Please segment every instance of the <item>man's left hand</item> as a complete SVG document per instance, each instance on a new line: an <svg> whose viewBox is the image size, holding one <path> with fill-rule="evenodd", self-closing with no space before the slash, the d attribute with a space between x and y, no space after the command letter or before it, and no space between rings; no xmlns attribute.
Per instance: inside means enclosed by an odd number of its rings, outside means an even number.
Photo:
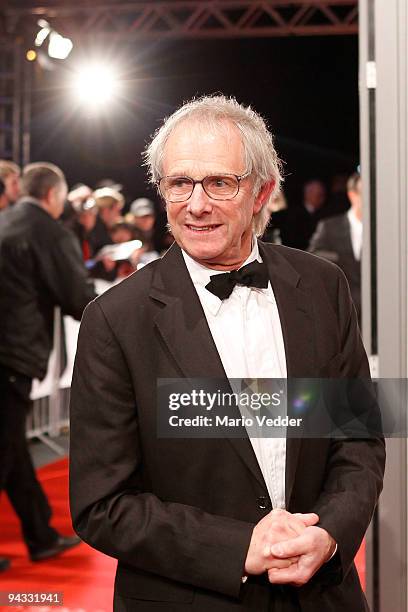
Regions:
<svg viewBox="0 0 408 612"><path fill-rule="evenodd" d="M330 559L336 548L336 542L325 529L315 526L311 526L306 528L301 534L294 538L275 544L271 546L271 554L279 559L284 559L298 557L297 562L291 564L290 567L280 569L274 568L268 569L268 577L270 582L274 584L290 584L296 586L301 586L307 583L310 579L319 569L322 565Z"/></svg>

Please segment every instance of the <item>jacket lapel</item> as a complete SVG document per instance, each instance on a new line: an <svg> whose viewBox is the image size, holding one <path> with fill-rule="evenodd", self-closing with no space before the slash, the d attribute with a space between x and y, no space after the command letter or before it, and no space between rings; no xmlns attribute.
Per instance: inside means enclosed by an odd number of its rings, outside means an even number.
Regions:
<svg viewBox="0 0 408 612"><path fill-rule="evenodd" d="M159 263L150 294L151 299L159 302L164 306L159 309L155 321L156 326L170 353L179 367L181 376L189 378L205 378L220 379L226 381L227 377L200 302L184 261L180 248L175 243ZM247 467L262 486L266 488L262 474L251 444L248 437L242 439L238 438L231 438L227 440L233 447Z"/></svg>

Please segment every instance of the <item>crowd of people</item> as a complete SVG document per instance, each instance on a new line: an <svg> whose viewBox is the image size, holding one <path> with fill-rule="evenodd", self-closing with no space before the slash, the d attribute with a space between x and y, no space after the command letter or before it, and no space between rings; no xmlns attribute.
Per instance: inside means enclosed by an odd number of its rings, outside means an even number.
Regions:
<svg viewBox="0 0 408 612"><path fill-rule="evenodd" d="M123 186L111 179L101 179L94 188L84 184L76 184L68 193L60 220L77 238L89 276L111 282L124 277L163 254L174 240L167 227L165 210L161 202L155 202L145 197L139 197L130 203L123 193ZM354 302L361 321L361 295L360 264L362 240L362 215L361 182L359 173L355 172L349 177L339 174L334 177L330 191L323 180L314 178L304 184L300 201L288 203L282 189L269 204L270 218L262 240L312 252L333 261L343 269L349 282ZM21 194L20 167L12 161L0 160L0 211L16 202ZM115 249L114 244L130 243L127 249Z"/></svg>
<svg viewBox="0 0 408 612"><path fill-rule="evenodd" d="M22 533L32 562L55 556L78 544L77 536L63 536L50 526L51 510L47 499L35 475L25 436L25 420L30 407L30 391L32 379L44 377L52 345L53 309L59 305L63 312L79 320L85 307L96 295L93 280L99 279L113 284L161 256L174 241L168 230L165 211L161 204L142 196L129 203L126 199L121 185L110 179L103 179L95 188L79 183L68 191L64 174L58 167L48 163L31 163L21 171L13 161L0 160L0 270L2 281L0 296L0 383L2 398L0 417L0 490L5 490L21 522ZM319 180L308 181L304 187L302 204L289 207L281 190L268 202L270 219L264 234L264 240L310 251L336 262L346 273L357 310L360 317L360 266L362 233L361 216L361 180L357 173L350 177L345 189L328 198L325 185ZM8 559L0 558L0 572L10 567ZM39 290L43 296L38 300Z"/></svg>

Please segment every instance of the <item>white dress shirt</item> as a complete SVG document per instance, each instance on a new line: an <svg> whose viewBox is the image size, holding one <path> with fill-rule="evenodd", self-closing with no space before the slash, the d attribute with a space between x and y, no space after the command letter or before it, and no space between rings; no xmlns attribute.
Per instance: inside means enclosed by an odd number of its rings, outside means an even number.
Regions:
<svg viewBox="0 0 408 612"><path fill-rule="evenodd" d="M264 289L236 285L228 299L222 300L204 288L210 281L210 276L222 273L199 264L183 251L183 257L204 311L212 335L226 373L229 379L240 378L250 379L273 378L287 378L285 349L278 310L271 283ZM273 508L285 508L285 484L286 438L251 438L250 439L270 496ZM250 263L255 260L262 262L256 239L250 255L243 265Z"/></svg>
<svg viewBox="0 0 408 612"><path fill-rule="evenodd" d="M363 225L361 221L356 216L353 209L351 207L347 213L348 219L350 224L350 228L351 240L354 256L357 261L360 261L361 257L362 244L363 234Z"/></svg>

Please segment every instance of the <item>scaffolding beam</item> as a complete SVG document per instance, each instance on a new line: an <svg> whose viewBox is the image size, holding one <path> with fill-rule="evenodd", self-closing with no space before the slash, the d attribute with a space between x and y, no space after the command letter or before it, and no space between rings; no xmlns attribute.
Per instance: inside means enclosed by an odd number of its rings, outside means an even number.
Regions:
<svg viewBox="0 0 408 612"><path fill-rule="evenodd" d="M106 39L131 40L166 38L193 38L197 39L220 38L243 38L358 34L358 0L233 0L151 0L136 2L121 2L101 4L88 3L56 6L56 2L34 6L29 3L23 8L4 8L3 13L8 29L16 31L30 19L44 18L50 20L54 28L75 40L83 39L91 35L101 35Z"/></svg>
<svg viewBox="0 0 408 612"><path fill-rule="evenodd" d="M20 165L29 162L30 148L31 71L31 66L24 60L24 46L21 38L0 39L0 159L10 159Z"/></svg>

